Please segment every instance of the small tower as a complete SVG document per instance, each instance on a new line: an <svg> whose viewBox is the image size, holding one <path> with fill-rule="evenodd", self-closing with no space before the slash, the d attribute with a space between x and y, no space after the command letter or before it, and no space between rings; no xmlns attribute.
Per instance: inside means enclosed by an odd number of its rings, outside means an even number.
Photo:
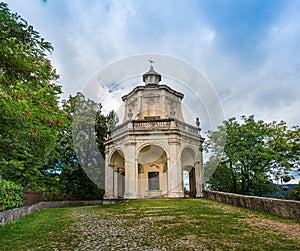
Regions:
<svg viewBox="0 0 300 251"><path fill-rule="evenodd" d="M200 135L200 124L198 119L195 126L185 123L182 112L182 104L183 94L174 90L165 84L160 84L162 76L154 70L152 63L154 62L150 61L150 70L141 76L145 85L137 86L130 92L122 97L125 108L123 123L112 130L110 135L106 142L105 189L105 199L118 198L124 198L133 199L140 198L163 197L171 198L184 196L184 185L183 172L188 172L189 186L190 194L196 197L203 197L203 172L202 149L202 144L204 140Z"/></svg>
<svg viewBox="0 0 300 251"><path fill-rule="evenodd" d="M158 85L161 80L161 75L155 71L154 70L153 66L151 63L150 70L144 74L143 75L143 82L147 85Z"/></svg>

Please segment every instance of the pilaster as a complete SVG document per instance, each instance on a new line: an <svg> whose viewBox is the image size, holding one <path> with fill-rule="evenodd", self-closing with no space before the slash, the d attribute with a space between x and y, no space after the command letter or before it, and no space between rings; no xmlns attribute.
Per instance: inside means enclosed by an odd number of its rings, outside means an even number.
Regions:
<svg viewBox="0 0 300 251"><path fill-rule="evenodd" d="M198 157L198 161L196 162L195 163L196 188L196 197L203 197L204 184L203 169L203 156L202 147L200 147L199 150Z"/></svg>
<svg viewBox="0 0 300 251"><path fill-rule="evenodd" d="M136 165L136 153L135 149L136 144L133 142L131 142L125 145L126 154L125 167L125 191L124 198L133 199L137 198L138 176L138 171Z"/></svg>
<svg viewBox="0 0 300 251"><path fill-rule="evenodd" d="M110 165L107 163L106 162L105 169L105 193L104 198L106 199L110 199L114 198L113 189L113 171L111 165Z"/></svg>
<svg viewBox="0 0 300 251"><path fill-rule="evenodd" d="M176 138L172 138L174 139L169 139L169 157L170 155L168 173L168 178L169 186L168 184L169 190L169 197L173 198L178 197L184 197L184 194L182 186L183 179L180 160L180 140Z"/></svg>

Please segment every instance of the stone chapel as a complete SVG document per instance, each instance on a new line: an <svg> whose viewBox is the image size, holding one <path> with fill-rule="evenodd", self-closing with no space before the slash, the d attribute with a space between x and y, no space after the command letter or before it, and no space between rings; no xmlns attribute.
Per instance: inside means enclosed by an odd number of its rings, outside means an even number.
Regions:
<svg viewBox="0 0 300 251"><path fill-rule="evenodd" d="M200 123L197 117L195 126L185 123L182 112L182 101L184 95L161 83L162 76L154 70L152 63L149 71L145 73L142 77L144 84L136 87L126 95L122 97L125 108L124 118L122 123L111 130L105 144L105 199L123 198L134 199L161 197L171 198L184 197L184 177L183 172L188 173L188 180L190 195L196 197L203 197L203 169L202 146L204 139L200 134Z"/></svg>

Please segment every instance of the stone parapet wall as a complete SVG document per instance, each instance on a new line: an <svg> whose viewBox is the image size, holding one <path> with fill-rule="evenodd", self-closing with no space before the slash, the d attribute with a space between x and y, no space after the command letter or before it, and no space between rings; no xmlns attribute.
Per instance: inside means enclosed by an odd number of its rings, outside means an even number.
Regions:
<svg viewBox="0 0 300 251"><path fill-rule="evenodd" d="M214 191L209 190L205 190L203 196L207 198L241 207L258 211L263 211L275 215L286 218L290 218L300 220L300 201L286 200L272 198L268 198L242 195L229 193Z"/></svg>
<svg viewBox="0 0 300 251"><path fill-rule="evenodd" d="M16 220L33 213L39 210L47 208L57 208L64 207L77 206L92 205L103 204L103 200L92 200L90 201L62 201L44 202L40 202L36 204L28 206L24 206L22 207L0 212L0 226L3 226L7 224L12 221Z"/></svg>

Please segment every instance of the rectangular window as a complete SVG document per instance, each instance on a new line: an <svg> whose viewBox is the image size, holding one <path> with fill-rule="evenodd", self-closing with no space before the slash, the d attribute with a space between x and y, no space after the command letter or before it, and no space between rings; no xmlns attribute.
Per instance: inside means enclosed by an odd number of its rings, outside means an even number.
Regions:
<svg viewBox="0 0 300 251"><path fill-rule="evenodd" d="M159 172L148 172L148 190L158 190L160 189L159 182Z"/></svg>

